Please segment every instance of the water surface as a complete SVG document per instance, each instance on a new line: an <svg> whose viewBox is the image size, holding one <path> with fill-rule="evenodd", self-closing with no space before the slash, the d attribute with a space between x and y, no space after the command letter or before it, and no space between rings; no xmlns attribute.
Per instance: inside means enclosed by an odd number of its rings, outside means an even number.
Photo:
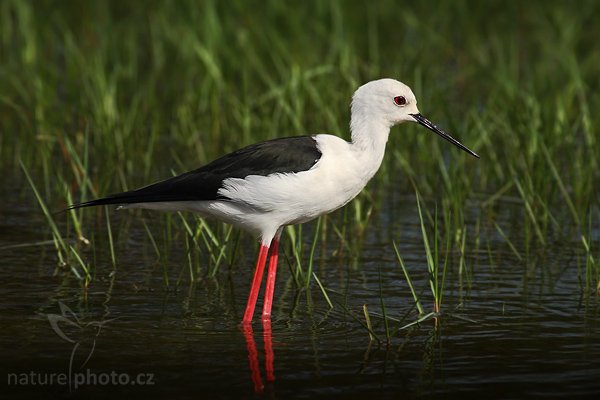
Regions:
<svg viewBox="0 0 600 400"><path fill-rule="evenodd" d="M116 226L129 218L130 225L118 248L116 270L112 265L106 244L86 252L97 273L88 291L66 271L58 269L54 249L48 245L6 248L50 239L44 219L33 202L18 197L5 199L0 222L2 335L4 392L13 398L48 397L106 398L107 393L140 397L205 398L400 398L482 396L497 398L549 397L594 398L600 393L600 340L598 298L582 291L581 276L582 260L566 242L520 262L496 234L485 238L491 251L470 249L467 274L458 272L455 262L450 268L441 317L397 332L396 328L416 320L412 297L394 254L390 237L395 238L426 309L431 311L432 301L428 288L425 256L414 201L395 202L376 212L357 259L334 255L339 242L332 240L317 249L315 271L329 292L335 308L330 309L315 282L308 294L297 290L283 256L278 276L271 330L256 320L251 333L239 327L251 278L255 252L252 238L242 237L240 255L233 264L221 267L213 279L204 275L193 285L185 274L179 286L174 284L187 269L182 237L176 238L166 262L170 285L165 286L162 263L157 261L142 224L128 212L110 215ZM51 374L78 377L86 373L85 384L31 383L32 379L48 379ZM380 317L382 297L388 316L404 321L390 323L394 334L387 345ZM369 339L361 309L366 303L381 343ZM156 236L161 236L161 217L143 214ZM94 382L113 373L117 384ZM89 226L95 238L105 235L102 227ZM49 321L59 315L58 330ZM16 375L19 383L8 381Z"/></svg>

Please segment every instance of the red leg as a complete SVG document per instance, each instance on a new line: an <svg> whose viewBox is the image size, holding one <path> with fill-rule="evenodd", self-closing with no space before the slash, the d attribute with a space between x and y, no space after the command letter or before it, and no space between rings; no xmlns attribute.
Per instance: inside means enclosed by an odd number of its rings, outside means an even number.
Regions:
<svg viewBox="0 0 600 400"><path fill-rule="evenodd" d="M273 300L274 289L276 278L276 274L278 259L279 238L277 237L272 240L271 245L271 253L268 271L265 293L263 308L262 319L270 319Z"/></svg>
<svg viewBox="0 0 600 400"><path fill-rule="evenodd" d="M255 272L249 296L244 316L242 322L243 324L247 324L251 323L253 316L262 280L264 269L269 248L269 246L261 245L255 269Z"/></svg>

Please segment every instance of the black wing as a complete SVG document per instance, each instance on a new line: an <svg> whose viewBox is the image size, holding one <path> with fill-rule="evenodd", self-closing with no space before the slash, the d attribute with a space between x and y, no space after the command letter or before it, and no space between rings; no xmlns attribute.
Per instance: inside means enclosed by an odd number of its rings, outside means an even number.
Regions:
<svg viewBox="0 0 600 400"><path fill-rule="evenodd" d="M249 175L260 175L264 176L275 173L290 173L308 170L320 159L321 153L317 148L315 139L310 136L299 136L297 137L279 138L251 145L219 158L204 166L192 171L134 190L110 195L106 197L82 203L71 205L69 209L92 206L115 204L121 204L178 201L227 199L217 193L222 186L222 182L228 178L244 178Z"/></svg>

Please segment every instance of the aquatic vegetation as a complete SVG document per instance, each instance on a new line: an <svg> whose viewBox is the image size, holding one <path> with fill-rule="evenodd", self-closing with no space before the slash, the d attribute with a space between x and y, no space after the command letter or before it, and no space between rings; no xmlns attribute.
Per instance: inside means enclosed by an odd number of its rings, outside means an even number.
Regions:
<svg viewBox="0 0 600 400"><path fill-rule="evenodd" d="M46 217L48 236L54 244L57 264L91 286L98 261L118 269L124 239L131 228L145 232L144 244L161 266L164 284L170 287L172 245L185 248L186 273L175 280L177 285L212 277L242 254L251 238L221 225L184 215L154 216L152 225L129 211L116 220L103 209L53 214L70 203L127 189L198 166L226 152L263 139L296 134L324 132L347 135L348 98L360 83L386 75L404 80L414 88L424 114L435 112L440 125L474 148L483 158L477 161L413 127L402 126L392 131L383 167L362 195L342 210L303 228L290 228L283 244L297 289L310 291L313 286L327 297L327 282L316 280L315 259L333 256L359 269L363 246L385 202L398 200L391 187L411 197L410 184L419 188L419 199L411 212L419 217L435 310L441 309L444 288L456 267L469 287L477 267L476 255L504 245L525 267L559 241L573 247L586 270L581 289L591 289L598 281L598 203L600 142L597 136L599 98L589 90L597 85L600 54L594 52L596 24L589 22L599 6L589 1L574 9L559 3L547 8L534 3L447 4L440 13L428 13L426 1L394 13L395 2L382 2L365 12L364 5L349 8L340 2L294 4L284 10L273 1L262 7L230 2L182 2L178 8L159 1L141 9L133 3L100 2L76 7L51 2L5 1L0 8L0 74L0 131L12 133L0 137L0 162L5 170L27 184L22 190ZM110 259L99 261L91 256L87 243L107 249ZM339 244L333 254L321 254L332 243ZM283 25L279 22L292 12L297 18ZM308 15L314 23L308 29L300 20ZM393 242L402 238L390 237L389 255L394 255ZM499 18L483 18L494 7ZM429 23L418 22L425 13Z"/></svg>

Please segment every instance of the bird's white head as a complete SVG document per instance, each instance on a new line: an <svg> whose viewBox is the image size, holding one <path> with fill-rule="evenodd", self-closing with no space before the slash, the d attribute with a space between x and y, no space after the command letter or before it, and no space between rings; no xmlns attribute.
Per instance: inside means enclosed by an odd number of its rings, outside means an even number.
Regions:
<svg viewBox="0 0 600 400"><path fill-rule="evenodd" d="M354 94L352 102L352 111L353 117L368 117L375 118L389 127L405 121L415 121L411 114L418 114L417 101L411 89L403 83L393 79L379 79L367 83L358 88Z"/></svg>
<svg viewBox="0 0 600 400"><path fill-rule="evenodd" d="M353 135L353 139L359 139L361 131L365 131L367 126L371 129L377 130L377 126L382 127L381 136L385 131L385 142L391 127L402 122L415 122L429 129L453 144L479 159L479 156L421 115L417 107L417 101L410 87L396 80L387 78L368 82L357 89L353 96L351 110L351 128Z"/></svg>

